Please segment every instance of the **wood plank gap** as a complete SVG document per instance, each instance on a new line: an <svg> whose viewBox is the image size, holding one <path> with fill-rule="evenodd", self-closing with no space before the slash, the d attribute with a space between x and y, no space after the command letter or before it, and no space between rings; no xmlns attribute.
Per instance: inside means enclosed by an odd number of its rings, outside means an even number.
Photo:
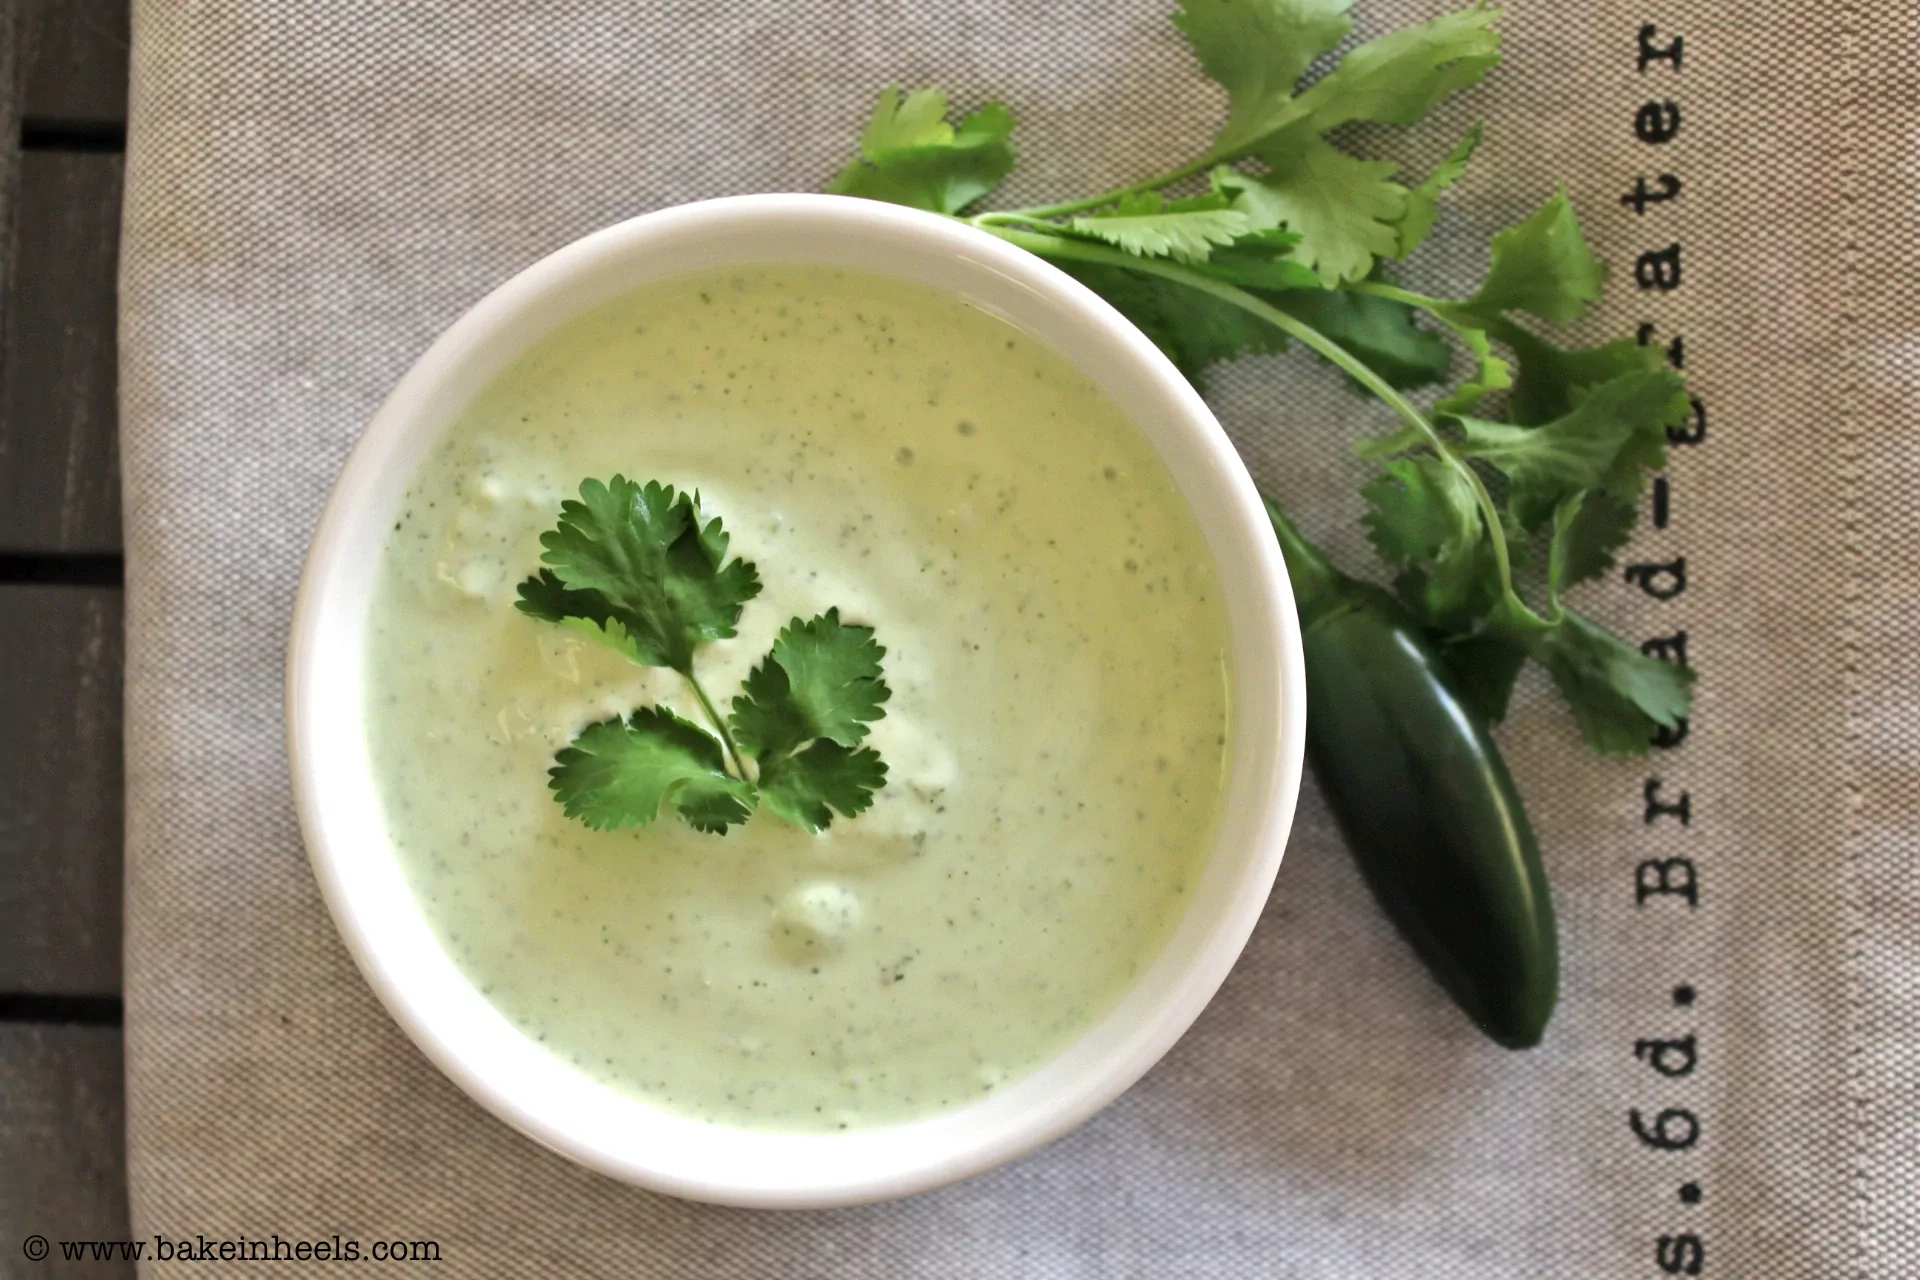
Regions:
<svg viewBox="0 0 1920 1280"><path fill-rule="evenodd" d="M20 131L20 147L26 151L54 151L100 153L123 153L126 145L126 127L124 123L112 122L49 120L28 117L22 120Z"/></svg>
<svg viewBox="0 0 1920 1280"><path fill-rule="evenodd" d="M0 553L0 586L21 584L90 587L119 587L124 585L124 563L122 555L109 553Z"/></svg>
<svg viewBox="0 0 1920 1280"><path fill-rule="evenodd" d="M123 1002L119 996L51 995L0 992L0 1023L28 1023L32 1024L104 1027L120 1027L123 1023Z"/></svg>

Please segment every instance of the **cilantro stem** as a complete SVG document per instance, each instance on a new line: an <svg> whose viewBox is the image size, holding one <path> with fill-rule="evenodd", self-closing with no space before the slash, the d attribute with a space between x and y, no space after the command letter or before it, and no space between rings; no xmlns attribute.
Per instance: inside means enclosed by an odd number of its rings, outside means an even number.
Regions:
<svg viewBox="0 0 1920 1280"><path fill-rule="evenodd" d="M1524 341L1529 337L1525 330L1503 315L1472 315L1470 325L1461 322L1458 304L1377 281L1368 280L1343 286L1353 292L1368 294L1424 311L1458 335L1470 328L1479 330L1510 347Z"/></svg>
<svg viewBox="0 0 1920 1280"><path fill-rule="evenodd" d="M1057 223L1024 211L1014 210L988 212L969 219L973 224L983 229L999 226L1027 227L1039 231L1058 234L1065 230Z"/></svg>
<svg viewBox="0 0 1920 1280"><path fill-rule="evenodd" d="M736 776L745 781L751 781L732 735L699 681L691 671L682 673L709 721L717 732L735 768Z"/></svg>
<svg viewBox="0 0 1920 1280"><path fill-rule="evenodd" d="M1211 151L1194 161L1155 177L1149 178L1112 191L1084 199L1007 211L1034 220L1062 217L1114 204L1127 197L1160 189L1203 172L1225 159Z"/></svg>
<svg viewBox="0 0 1920 1280"><path fill-rule="evenodd" d="M1378 281L1361 281L1346 285L1351 291L1369 294L1405 304L1412 307L1436 313L1446 305L1445 301Z"/></svg>
<svg viewBox="0 0 1920 1280"><path fill-rule="evenodd" d="M1289 574L1299 598L1332 598L1343 578L1321 551L1306 540L1273 500L1262 495L1264 504L1280 545Z"/></svg>
<svg viewBox="0 0 1920 1280"><path fill-rule="evenodd" d="M1488 531L1504 599L1525 626L1547 628L1557 621L1540 617L1520 598L1514 587L1509 551L1498 509L1479 474L1456 454L1427 417L1364 362L1313 327L1244 290L1171 262L1136 255L1054 235L1039 234L975 220L972 225L1040 256L1078 260L1156 275L1220 298L1277 327L1333 363L1381 399L1418 433L1442 460L1461 474L1470 488Z"/></svg>

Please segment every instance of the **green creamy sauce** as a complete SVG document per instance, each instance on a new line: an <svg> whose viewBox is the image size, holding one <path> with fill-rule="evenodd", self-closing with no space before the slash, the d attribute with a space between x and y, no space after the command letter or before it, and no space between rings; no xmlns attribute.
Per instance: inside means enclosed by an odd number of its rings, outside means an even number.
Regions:
<svg viewBox="0 0 1920 1280"><path fill-rule="evenodd" d="M815 1130L888 1124L965 1103L1045 1062L1109 1010L1161 949L1212 846L1225 766L1227 616L1215 567L1166 470L1112 402L1051 350L953 295L861 273L777 266L686 277L644 290L565 326L510 368L465 411L421 469L388 542L371 620L367 725L390 832L425 915L457 965L512 1022L588 1076L681 1113L748 1127ZM598 834L565 817L545 786L553 753L584 725L657 701L698 722L700 711L674 672L647 669L514 610L515 584L538 566L538 539L582 479L620 474L696 489L766 584L731 639L699 651L701 681L724 704L785 622L832 608L876 628L893 697L870 735L891 773L872 811L815 837L760 813L725 837L699 834L669 815L642 829Z"/></svg>

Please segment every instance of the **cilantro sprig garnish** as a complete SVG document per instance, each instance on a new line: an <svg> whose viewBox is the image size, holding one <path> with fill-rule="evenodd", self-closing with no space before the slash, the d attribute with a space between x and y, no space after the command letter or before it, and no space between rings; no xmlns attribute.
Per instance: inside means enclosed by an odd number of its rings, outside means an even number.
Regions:
<svg viewBox="0 0 1920 1280"><path fill-rule="evenodd" d="M754 564L727 555L730 540L719 519L703 520L698 496L652 481L642 485L617 475L609 481L585 480L578 499L564 502L556 528L541 536L543 568L519 585L519 611L588 637L640 665L673 669L683 677L713 732L656 705L587 726L556 754L548 783L567 815L599 830L646 825L668 806L696 830L722 834L762 804L776 817L814 832L867 809L888 775L878 752L861 744L890 696L872 629L843 622L836 607L810 620L793 619L747 679L724 721L693 670L696 651L710 641L732 638L744 607L762 587Z"/></svg>
<svg viewBox="0 0 1920 1280"><path fill-rule="evenodd" d="M1482 712L1501 719L1518 673L1530 658L1549 671L1589 745L1605 753L1644 753L1657 728L1676 728L1689 710L1693 672L1648 656L1564 604L1566 589L1606 573L1634 524L1648 472L1663 465L1668 432L1690 413L1684 381L1654 351L1630 341L1568 349L1540 330L1574 321L1599 296L1605 278L1563 193L1494 238L1485 281L1468 299L1431 298L1388 283L1386 265L1414 253L1434 227L1441 195L1463 178L1482 136L1476 125L1427 176L1403 186L1395 165L1352 155L1332 135L1344 124L1412 125L1443 99L1480 81L1499 60L1498 11L1479 5L1355 45L1304 88L1301 76L1347 40L1351 0L1183 0L1174 19L1207 74L1227 92L1228 116L1204 152L1162 173L1082 199L965 215L1014 166L1011 111L995 102L950 127L941 92L884 93L853 160L829 189L951 214L1067 269L1133 321L1197 384L1210 364L1298 342L1338 367L1397 415L1401 429L1360 446L1383 469L1366 487L1368 533L1397 586ZM1472 371L1428 413L1402 393L1446 379L1455 346L1468 356ZM1530 568L1532 604L1517 583Z"/></svg>

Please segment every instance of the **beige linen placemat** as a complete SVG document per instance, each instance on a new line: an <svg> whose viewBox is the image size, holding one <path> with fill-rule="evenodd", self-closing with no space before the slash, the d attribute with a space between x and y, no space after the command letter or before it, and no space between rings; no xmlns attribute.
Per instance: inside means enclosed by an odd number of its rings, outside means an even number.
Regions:
<svg viewBox="0 0 1920 1280"><path fill-rule="evenodd" d="M895 1205L786 1216L711 1209L635 1191L572 1167L487 1117L425 1063L372 999L323 911L294 826L281 737L282 645L303 546L343 457L384 392L445 324L511 273L580 234L647 209L720 193L817 188L844 160L875 89L892 80L1012 103L1026 160L1006 199L1087 192L1197 150L1221 108L1168 22L1169 0L491 0L457 3L136 0L122 314L128 589L127 1069L134 1229L143 1235L435 1240L458 1277L1345 1277L1491 1280L1682 1274L1798 1278L1920 1275L1914 1130L1920 922L1913 881L1920 713L1915 215L1920 21L1907 1L1606 0L1514 6L1506 67L1417 132L1377 140L1384 155L1426 160L1482 116L1490 139L1408 280L1441 292L1473 281L1489 235L1566 181L1616 276L1597 330L1679 338L1708 417L1704 442L1674 451L1668 527L1642 530L1628 560L1685 563L1686 591L1662 602L1621 578L1589 588L1583 603L1638 639L1684 633L1703 685L1687 739L1641 764L1589 761L1548 692L1529 683L1503 735L1546 847L1565 940L1565 1001L1542 1049L1514 1056L1487 1045L1447 1004L1374 910L1310 789L1267 915L1221 996L1165 1062L1111 1109L1042 1153L964 1185ZM1376 415L1305 357L1258 360L1218 377L1212 399L1256 474L1352 565L1361 563L1351 442ZM1643 861L1685 858L1699 893L1635 896ZM1640 290L1634 258L1680 244L1679 288ZM1695 1070L1663 1076L1635 1042L1692 1036ZM1682 198L1637 214L1620 196L1663 171L1683 180ZM1664 145L1636 138L1635 112L1672 100L1683 125ZM1430 0L1364 0L1365 28L1440 11ZM253 1274L240 1264L171 1263L153 1275ZM1689 813L1645 819L1649 782ZM1691 1143L1659 1151L1634 1133L1639 1125ZM301 1264L286 1274L360 1274L362 1267Z"/></svg>

